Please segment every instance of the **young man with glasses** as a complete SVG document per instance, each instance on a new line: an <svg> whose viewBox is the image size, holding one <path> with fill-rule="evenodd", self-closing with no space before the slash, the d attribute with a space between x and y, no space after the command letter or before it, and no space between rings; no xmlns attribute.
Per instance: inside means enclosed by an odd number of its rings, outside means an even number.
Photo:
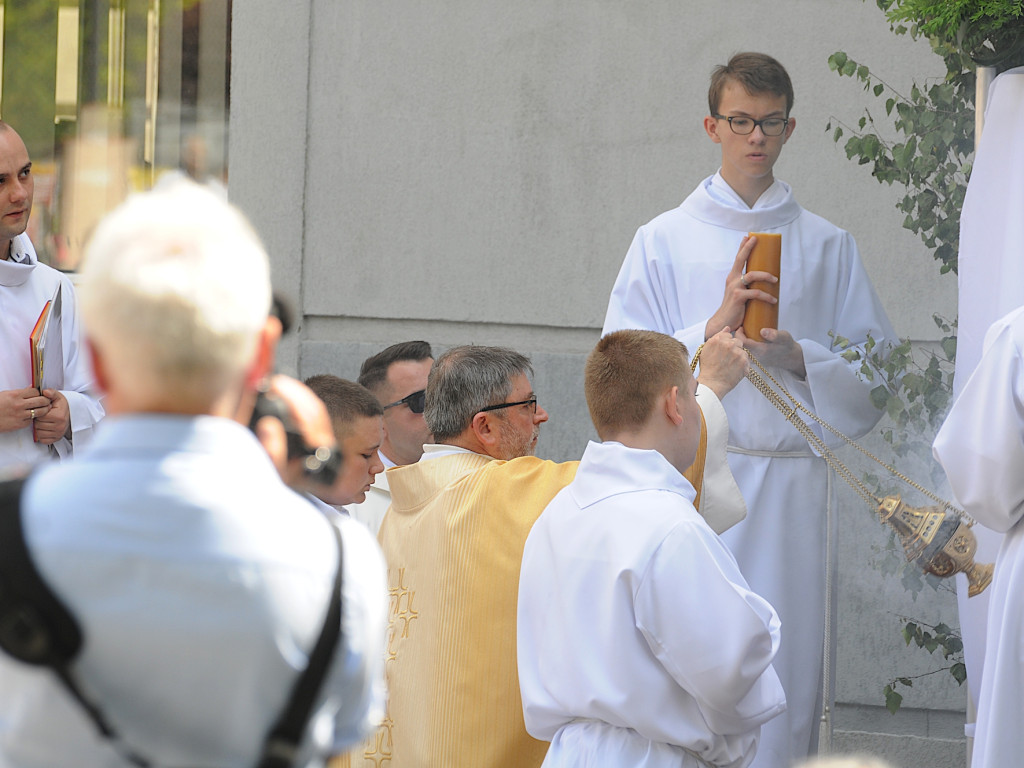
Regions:
<svg viewBox="0 0 1024 768"><path fill-rule="evenodd" d="M704 131L721 149L721 169L703 181L680 207L662 214L638 230L612 290L603 333L626 328L648 329L670 334L694 350L723 329L732 331L795 397L846 434L859 437L870 430L881 415L868 398L871 385L858 377L859 363L844 360L834 338L843 337L860 347L870 335L882 350L895 336L865 271L851 235L799 206L789 185L774 178L773 167L794 130L792 81L775 58L758 53L740 53L712 73ZM814 456L797 430L748 382L742 382L724 403L730 424L729 461L749 509L748 518L724 535L752 589L776 607L783 622L783 643L775 664L788 698L788 712L767 724L753 766L777 768L815 751L821 699L825 616L827 521L836 501L824 460ZM762 330L760 339L746 338L741 326L748 300L775 300L747 282L774 278L762 272L745 273L746 261L755 243L752 232L781 233L782 247L778 328Z"/></svg>
<svg viewBox="0 0 1024 768"><path fill-rule="evenodd" d="M389 468L416 463L422 454L424 445L433 441L423 417L427 379L433 362L433 353L429 342L416 340L397 343L366 359L361 366L358 382L373 393L383 408L385 434L378 453L385 470L379 473L362 503L347 506L349 513L376 533L391 502L391 497L386 472Z"/></svg>

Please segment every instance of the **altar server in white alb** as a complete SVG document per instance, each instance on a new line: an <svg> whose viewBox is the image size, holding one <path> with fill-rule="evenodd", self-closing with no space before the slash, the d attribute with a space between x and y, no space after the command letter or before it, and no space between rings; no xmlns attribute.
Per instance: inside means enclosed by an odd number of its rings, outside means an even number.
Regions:
<svg viewBox="0 0 1024 768"><path fill-rule="evenodd" d="M793 396L848 436L860 437L870 430L881 415L869 400L870 385L858 376L859 363L843 360L832 334L861 346L869 336L883 346L895 336L862 264L851 235L799 206L789 185L773 178L773 166L794 130L792 83L780 63L765 54L741 53L713 72L709 94L710 114L703 119L706 133L722 150L721 170L702 181L682 205L655 218L637 231L612 291L603 333L625 328L645 328L673 335L693 350L724 327L732 330ZM825 462L813 454L799 432L746 380L724 402L730 425L730 464L748 506L748 517L724 536L751 587L778 610L783 626L782 645L775 664L787 696L788 712L765 727L755 766L781 768L815 751L821 699L826 581L826 519L835 500ZM748 299L771 299L767 293L748 287L748 282L771 277L765 272L744 273L745 262L754 244L748 232L781 232L782 248L778 329L764 329L761 339L746 339L740 327Z"/></svg>
<svg viewBox="0 0 1024 768"><path fill-rule="evenodd" d="M586 362L585 391L591 418L603 443L589 443L573 481L551 501L531 530L524 549L518 600L518 665L526 729L536 738L552 741L543 765L547 767L742 768L754 758L761 725L786 709L784 694L771 662L779 647L780 620L770 604L750 590L729 551L693 506L695 490L682 473L693 462L700 438L701 418L685 347L670 337L650 331L622 331L603 337Z"/></svg>
<svg viewBox="0 0 1024 768"><path fill-rule="evenodd" d="M988 528L1005 535L996 562L994 581L990 592L985 654L971 764L975 768L1000 768L1019 764L1024 751L1024 605L1020 597L1024 588L1024 446L1024 306L993 324L986 336L985 353L957 399L934 442L934 453L946 473L955 497L969 515Z"/></svg>
<svg viewBox="0 0 1024 768"><path fill-rule="evenodd" d="M34 188L32 166L26 146L16 131L0 120L0 319L0 467L34 462L52 455L68 456L90 436L93 428L103 415L103 408L93 391L93 384L76 317L75 294L70 280L56 270L39 262L32 243L26 233L31 211ZM32 387L30 336L43 308L59 289L61 302L62 383L56 388L45 387L41 393Z"/></svg>

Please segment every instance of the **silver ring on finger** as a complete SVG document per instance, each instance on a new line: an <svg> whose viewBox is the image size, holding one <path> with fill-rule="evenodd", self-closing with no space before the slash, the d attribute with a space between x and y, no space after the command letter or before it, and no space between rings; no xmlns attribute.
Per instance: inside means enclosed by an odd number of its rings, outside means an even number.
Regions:
<svg viewBox="0 0 1024 768"><path fill-rule="evenodd" d="M30 419L35 421L36 417L36 412L34 408L30 409Z"/></svg>

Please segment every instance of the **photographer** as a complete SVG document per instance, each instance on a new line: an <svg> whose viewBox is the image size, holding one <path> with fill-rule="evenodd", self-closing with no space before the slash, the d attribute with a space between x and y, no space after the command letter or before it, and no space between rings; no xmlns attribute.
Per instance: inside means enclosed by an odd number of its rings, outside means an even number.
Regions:
<svg viewBox="0 0 1024 768"><path fill-rule="evenodd" d="M88 452L72 464L45 467L29 477L20 499L24 541L38 572L80 626L83 645L63 668L33 667L0 653L0 764L12 766L257 765L272 729L293 701L293 691L320 645L332 648L297 749L282 764L317 766L363 736L382 714L381 668L386 598L381 552L363 526L339 519L340 546L331 524L277 475L301 486L331 467L330 450L311 465L306 450L288 460L285 424L275 419L258 419L255 428L264 446L236 418L257 399L257 384L269 373L281 324L267 318L271 299L267 256L244 217L219 197L189 182L130 198L99 225L87 249L79 295L97 382L105 394L109 418ZM324 408L298 381L275 377L271 383L288 401L288 413L309 448L334 446Z"/></svg>

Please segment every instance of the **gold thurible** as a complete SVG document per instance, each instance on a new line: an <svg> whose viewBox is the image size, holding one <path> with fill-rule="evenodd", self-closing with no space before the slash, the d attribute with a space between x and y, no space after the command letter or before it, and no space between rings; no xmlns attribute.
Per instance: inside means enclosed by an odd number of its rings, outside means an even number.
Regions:
<svg viewBox="0 0 1024 768"><path fill-rule="evenodd" d="M992 564L978 564L973 560L977 549L977 542L969 523L947 506L935 505L913 507L904 503L899 495L884 497L878 507L879 519L893 528L899 537L908 562L914 562L924 571L944 579L958 572L964 573L969 582L968 596L973 597L980 593L991 583L994 568Z"/></svg>

